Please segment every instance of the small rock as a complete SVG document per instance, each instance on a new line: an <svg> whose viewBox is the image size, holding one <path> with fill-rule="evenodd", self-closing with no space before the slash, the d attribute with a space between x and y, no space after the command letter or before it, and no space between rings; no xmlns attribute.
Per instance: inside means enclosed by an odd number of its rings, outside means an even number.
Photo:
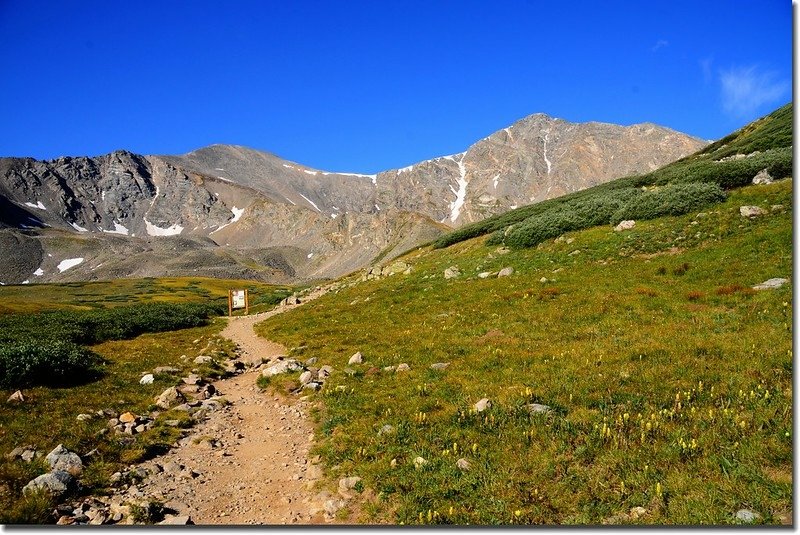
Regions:
<svg viewBox="0 0 800 535"><path fill-rule="evenodd" d="M776 205L771 205L770 211L773 212L782 212L784 209L784 205L780 204L774 204Z"/></svg>
<svg viewBox="0 0 800 535"><path fill-rule="evenodd" d="M418 456L413 459L413 463L416 469L420 469L425 466L428 462L427 460L419 456Z"/></svg>
<svg viewBox="0 0 800 535"><path fill-rule="evenodd" d="M487 398L483 398L476 403L475 402L474 408L476 412L482 412L490 408L491 408L492 404L490 400Z"/></svg>
<svg viewBox="0 0 800 535"><path fill-rule="evenodd" d="M619 232L632 229L636 226L635 220L623 220L612 229L616 232Z"/></svg>
<svg viewBox="0 0 800 535"><path fill-rule="evenodd" d="M136 417L133 413L129 412L124 412L126 413L121 414L119 418L119 422L124 423L131 423L135 421Z"/></svg>
<svg viewBox="0 0 800 535"><path fill-rule="evenodd" d="M506 268L501 269L497 276L498 278L513 275L514 271L513 267L504 267Z"/></svg>
<svg viewBox="0 0 800 535"><path fill-rule="evenodd" d="M352 355L348 361L348 365L357 364L361 364L363 361L363 356L361 352L360 351Z"/></svg>
<svg viewBox="0 0 800 535"><path fill-rule="evenodd" d="M57 471L63 471L68 473L72 476L76 477L80 476L83 471L83 464L81 459L77 454L66 449L63 445L59 444L45 458L52 470Z"/></svg>
<svg viewBox="0 0 800 535"><path fill-rule="evenodd" d="M312 366L316 364L318 360L318 358L316 357L311 357L305 361L305 365L308 366Z"/></svg>
<svg viewBox="0 0 800 535"><path fill-rule="evenodd" d="M773 179L766 168L760 171L756 174L752 180L752 184L757 185L765 185L773 183Z"/></svg>
<svg viewBox="0 0 800 535"><path fill-rule="evenodd" d="M441 371L445 369L449 366L450 362L440 362L432 364L430 366L431 369Z"/></svg>
<svg viewBox="0 0 800 535"><path fill-rule="evenodd" d="M463 471L466 471L470 469L470 465L469 461L463 458L461 458L457 460L456 464L457 468Z"/></svg>
<svg viewBox="0 0 800 535"><path fill-rule="evenodd" d="M12 394L11 394L7 400L7 402L11 403L12 402L21 403L25 401L25 399L21 391L19 389Z"/></svg>
<svg viewBox="0 0 800 535"><path fill-rule="evenodd" d="M757 206L741 206L739 210L742 217L750 218L751 219L760 216L764 215L768 212Z"/></svg>
<svg viewBox="0 0 800 535"><path fill-rule="evenodd" d="M390 366L385 366L382 371L391 372L396 370L396 366L392 365Z"/></svg>
<svg viewBox="0 0 800 535"><path fill-rule="evenodd" d="M455 278L461 275L459 268L455 266L451 266L444 270L444 276L445 280Z"/></svg>
<svg viewBox="0 0 800 535"><path fill-rule="evenodd" d="M310 382L304 385L303 384L303 389L307 389L310 390L315 391L319 390L320 386L320 384L316 382Z"/></svg>
<svg viewBox="0 0 800 535"><path fill-rule="evenodd" d="M788 282L788 280L783 278L772 278L768 280L757 285L753 286L753 289L758 290L775 289L779 288Z"/></svg>
<svg viewBox="0 0 800 535"><path fill-rule="evenodd" d="M739 509L735 515L736 519L746 523L752 523L762 516L748 509Z"/></svg>
<svg viewBox="0 0 800 535"><path fill-rule="evenodd" d="M640 506L636 506L638 507L633 507L630 511L629 515L631 519L637 519L645 515L647 511L646 509Z"/></svg>
<svg viewBox="0 0 800 535"><path fill-rule="evenodd" d="M552 411L551 407L547 405L536 403L527 404L527 408L530 413L548 413Z"/></svg>
<svg viewBox="0 0 800 535"><path fill-rule="evenodd" d="M270 377L281 374L291 372L302 370L303 366L300 362L294 359L284 359L274 364L261 371L261 375L265 377Z"/></svg>
<svg viewBox="0 0 800 535"><path fill-rule="evenodd" d="M478 274L478 277L482 279L485 279L491 276L491 272L482 272Z"/></svg>
<svg viewBox="0 0 800 535"><path fill-rule="evenodd" d="M406 363L402 363L398 364L395 371L398 372L405 372L411 370L410 366Z"/></svg>
<svg viewBox="0 0 800 535"><path fill-rule="evenodd" d="M193 525L194 523L189 515L178 515L180 516L172 515L166 515L165 519L158 524L161 525Z"/></svg>
<svg viewBox="0 0 800 535"><path fill-rule="evenodd" d="M182 379L183 383L184 383L188 385L195 385L199 384L203 382L203 380L201 376L197 374L191 374L185 378Z"/></svg>
<svg viewBox="0 0 800 535"><path fill-rule="evenodd" d="M349 495L349 491L354 489L358 483L362 481L362 478L357 476L352 476L339 479L338 490L340 494L345 495Z"/></svg>
<svg viewBox="0 0 800 535"><path fill-rule="evenodd" d="M314 377L315 374L308 370L300 374L299 380L302 385L305 385L313 381Z"/></svg>
<svg viewBox="0 0 800 535"><path fill-rule="evenodd" d="M342 500L336 499L329 499L324 502L323 508L326 514L331 517L334 517L339 510L347 503Z"/></svg>
<svg viewBox="0 0 800 535"><path fill-rule="evenodd" d="M579 254L582 252L578 249L576 249L569 253L568 252L568 256L574 256Z"/></svg>
<svg viewBox="0 0 800 535"><path fill-rule="evenodd" d="M541 283L547 283L548 281L549 280L545 277L541 277L539 281Z"/></svg>
<svg viewBox="0 0 800 535"><path fill-rule="evenodd" d="M142 376L142 377L139 381L140 384L144 385L148 385L153 383L154 381L154 375L149 373Z"/></svg>
<svg viewBox="0 0 800 535"><path fill-rule="evenodd" d="M394 433L395 429L395 427L389 424L384 424L379 430L377 434L380 436L389 434Z"/></svg>
<svg viewBox="0 0 800 535"><path fill-rule="evenodd" d="M182 403L186 398L174 387L170 387L161 393L159 396L155 398L155 404L160 408L167 410L173 405Z"/></svg>
<svg viewBox="0 0 800 535"><path fill-rule="evenodd" d="M324 365L319 369L318 373L318 377L321 379L325 379L330 376L333 371L332 367L328 365Z"/></svg>
<svg viewBox="0 0 800 535"><path fill-rule="evenodd" d="M194 363L199 365L212 363L213 359L211 356L203 355L198 355L193 361Z"/></svg>
<svg viewBox="0 0 800 535"><path fill-rule="evenodd" d="M499 247L499 248L495 250L496 254L502 255L510 253L510 249L506 247Z"/></svg>
<svg viewBox="0 0 800 535"><path fill-rule="evenodd" d="M28 483L23 489L23 494L27 492L31 492L35 489L43 489L54 497L59 498L76 489L77 484L72 475L67 472L59 470L56 470L37 477Z"/></svg>
<svg viewBox="0 0 800 535"><path fill-rule="evenodd" d="M87 421L93 419L94 415L86 413L82 413L78 415L77 414L76 420L79 421Z"/></svg>

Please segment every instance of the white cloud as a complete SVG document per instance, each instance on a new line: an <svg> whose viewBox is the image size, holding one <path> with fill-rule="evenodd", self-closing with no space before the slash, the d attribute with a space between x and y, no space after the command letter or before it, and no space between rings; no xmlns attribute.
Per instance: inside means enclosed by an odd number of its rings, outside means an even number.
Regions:
<svg viewBox="0 0 800 535"><path fill-rule="evenodd" d="M663 47L665 47L669 45L668 41L663 39L659 39L656 43L651 49L652 53L658 50Z"/></svg>
<svg viewBox="0 0 800 535"><path fill-rule="evenodd" d="M726 71L720 71L720 79L722 94L722 104L725 112L738 117L745 117L754 115L763 105L775 103L785 96L790 87L789 83L784 80L778 80L775 72L762 72L757 65L747 67L734 67Z"/></svg>

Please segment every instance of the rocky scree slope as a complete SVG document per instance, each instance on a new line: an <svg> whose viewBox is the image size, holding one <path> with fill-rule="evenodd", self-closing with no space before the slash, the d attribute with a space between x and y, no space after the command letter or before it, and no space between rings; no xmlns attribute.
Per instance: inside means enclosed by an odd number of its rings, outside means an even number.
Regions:
<svg viewBox="0 0 800 535"><path fill-rule="evenodd" d="M625 127L600 123L575 124L536 113L479 141L463 152L372 175L321 171L241 146L214 145L180 156L144 156L121 151L98 157L65 157L43 162L24 157L0 159L0 283L94 280L134 276L192 275L257 279L281 283L340 276L376 261L386 260L463 224L629 174L651 170L700 149L705 142L668 129L648 124Z"/></svg>

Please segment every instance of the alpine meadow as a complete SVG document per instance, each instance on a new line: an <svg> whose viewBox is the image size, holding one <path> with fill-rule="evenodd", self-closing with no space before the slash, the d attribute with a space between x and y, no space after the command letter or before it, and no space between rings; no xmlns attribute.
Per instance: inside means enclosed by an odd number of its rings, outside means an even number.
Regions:
<svg viewBox="0 0 800 535"><path fill-rule="evenodd" d="M457 154L374 175L325 173L242 147L214 146L179 157L152 157L120 152L93 159L2 159L0 193L4 285L0 287L0 518L2 524L118 524L665 525L793 524L793 201L792 103L710 144L651 124L625 128L593 123L575 125L539 114L526 118ZM247 309L234 307L231 290L247 289ZM575 169L592 169L596 178L569 183ZM637 143L636 157L626 155L626 144ZM444 203L446 184L457 200Z"/></svg>

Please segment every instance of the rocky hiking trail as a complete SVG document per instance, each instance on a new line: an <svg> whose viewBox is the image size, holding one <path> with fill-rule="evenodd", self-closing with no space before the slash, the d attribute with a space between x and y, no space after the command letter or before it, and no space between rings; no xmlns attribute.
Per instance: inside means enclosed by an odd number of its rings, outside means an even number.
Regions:
<svg viewBox="0 0 800 535"><path fill-rule="evenodd" d="M256 384L263 360L267 365L286 352L286 348L257 336L253 330L255 323L300 305L283 305L272 311L256 315L232 318L220 335L235 342L240 348L240 359L248 365L245 372L213 383L217 393L229 403L221 409L209 413L206 419L200 422L169 453L139 465L148 475L137 487L142 495L162 502L173 514L168 516L165 523L215 524L322 524L336 522L335 512L343 503L326 492L312 489L322 474L321 467L308 458L313 439L313 428L307 417L309 406L302 397L298 399L262 392ZM304 298L304 303L326 292L319 288Z"/></svg>

